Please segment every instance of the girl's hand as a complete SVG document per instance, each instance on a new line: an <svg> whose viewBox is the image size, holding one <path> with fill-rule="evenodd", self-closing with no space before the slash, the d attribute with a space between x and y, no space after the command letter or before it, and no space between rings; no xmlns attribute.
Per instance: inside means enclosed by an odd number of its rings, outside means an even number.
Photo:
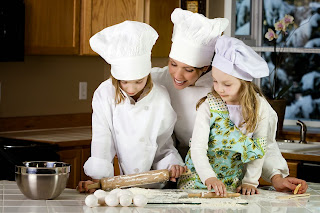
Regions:
<svg viewBox="0 0 320 213"><path fill-rule="evenodd" d="M90 194L94 193L96 189L89 189L86 187L90 184L92 184L96 182L99 182L99 179L93 179L92 181L90 180L84 181L80 181L77 187L76 186L77 191L79 191L81 193L90 193Z"/></svg>
<svg viewBox="0 0 320 213"><path fill-rule="evenodd" d="M205 182L205 184L210 192L211 189L214 189L216 194L216 195L220 195L222 197L226 197L227 193L226 188L223 182L218 179L215 177L210 177L212 178L208 178Z"/></svg>
<svg viewBox="0 0 320 213"><path fill-rule="evenodd" d="M251 185L247 184L243 184L240 186L236 188L238 189L236 189L238 193L241 192L242 192L242 195L250 195L259 194L259 192L257 188Z"/></svg>
<svg viewBox="0 0 320 213"><path fill-rule="evenodd" d="M187 167L185 166L176 165L172 165L169 171L170 171L170 181L175 182L176 182L176 178L180 177L182 173L185 173L183 172L187 171Z"/></svg>

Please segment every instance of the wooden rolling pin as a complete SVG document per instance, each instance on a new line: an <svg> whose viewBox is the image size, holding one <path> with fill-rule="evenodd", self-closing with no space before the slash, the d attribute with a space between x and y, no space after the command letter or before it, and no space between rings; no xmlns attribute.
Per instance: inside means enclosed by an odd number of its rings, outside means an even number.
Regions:
<svg viewBox="0 0 320 213"><path fill-rule="evenodd" d="M100 188L104 190L109 190L117 188L123 188L136 186L148 184L160 183L168 181L170 177L170 173L168 169L165 169L161 170L154 170L142 173L133 174L129 175L124 175L116 176L108 178L102 178L99 182L92 184L88 185L88 189L98 189ZM181 175L186 175L191 173L190 170L189 170L184 173Z"/></svg>
<svg viewBox="0 0 320 213"><path fill-rule="evenodd" d="M239 197L240 195L240 193L226 193L228 194L224 197L219 196L221 195L216 195L216 193L214 192L203 192L201 193L189 193L188 196L190 198L224 198L235 197Z"/></svg>

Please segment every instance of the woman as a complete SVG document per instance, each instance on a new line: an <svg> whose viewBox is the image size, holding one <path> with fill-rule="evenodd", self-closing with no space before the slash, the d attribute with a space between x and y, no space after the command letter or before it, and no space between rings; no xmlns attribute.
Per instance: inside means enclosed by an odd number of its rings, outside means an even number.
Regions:
<svg viewBox="0 0 320 213"><path fill-rule="evenodd" d="M213 56L215 43L218 37L226 28L228 24L228 20L223 18L217 19L208 19L200 14L194 13L177 8L172 14L171 17L174 26L171 51L169 55L169 59L168 66L163 68L153 68L151 72L153 80L166 87L170 96L173 108L177 114L177 121L174 129L174 133L177 140L177 147L180 154L184 158L189 148L189 141L192 135L193 127L196 115L196 105L199 99L203 97L211 90L213 83L211 75L210 66ZM305 181L295 178L289 177L285 178L289 173L288 166L279 149L275 141L271 141L268 145L262 172L263 179L272 183L276 190L281 191L294 190L297 185L301 183L301 193L304 193L308 187ZM276 128L276 124L273 124L274 128Z"/></svg>

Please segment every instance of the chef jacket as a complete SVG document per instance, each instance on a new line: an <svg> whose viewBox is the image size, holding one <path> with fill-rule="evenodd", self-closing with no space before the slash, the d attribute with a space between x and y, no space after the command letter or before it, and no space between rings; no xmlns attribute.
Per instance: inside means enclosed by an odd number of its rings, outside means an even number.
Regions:
<svg viewBox="0 0 320 213"><path fill-rule="evenodd" d="M91 156L86 162L84 166L84 170L86 174L94 179L100 179L104 177L112 177L114 174L113 164L112 164L115 154L117 154L121 174L133 174L148 171L151 169L169 169L171 165L184 165L183 161L173 144L172 135L175 122L176 122L176 114L171 105L169 95L165 88L154 83L152 90L144 98L132 105L126 93L124 102L115 105L115 89L110 78L99 86L94 94L92 104L93 111L92 118L92 133Z"/></svg>
<svg viewBox="0 0 320 213"><path fill-rule="evenodd" d="M169 93L171 100L173 109L177 112L177 121L174 128L174 134L179 142L178 150L181 152L188 150L190 138L192 137L192 134L195 123L196 115L196 105L201 98L207 95L212 90L213 83L211 71L203 75L196 81L194 86L190 86L182 90L178 90L175 88L167 66L163 68L154 67L151 71L153 81L165 86ZM275 139L275 136L277 124L276 114L273 120L272 118L269 123L269 129L267 141L267 151L266 153L262 171L262 176L264 180L271 182L271 178L276 174L280 174L284 177L289 176L289 170L287 164L280 151Z"/></svg>

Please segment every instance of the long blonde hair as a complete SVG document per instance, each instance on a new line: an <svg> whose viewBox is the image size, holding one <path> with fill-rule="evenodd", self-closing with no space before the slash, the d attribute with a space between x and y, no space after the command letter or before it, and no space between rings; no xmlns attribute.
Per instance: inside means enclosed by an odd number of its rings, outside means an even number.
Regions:
<svg viewBox="0 0 320 213"><path fill-rule="evenodd" d="M259 87L257 86L252 82L239 79L241 84L239 89L240 91L239 95L240 105L242 109L241 113L244 120L240 125L241 128L245 123L246 125L246 131L249 132L253 132L255 129L258 122L259 116L258 111L259 113L259 106L258 95L263 96L263 94ZM204 102L207 97L202 97L198 102L196 108L198 109L200 105ZM221 98L217 92L212 87L212 94L217 98Z"/></svg>
<svg viewBox="0 0 320 213"><path fill-rule="evenodd" d="M112 79L112 83L115 89L115 103L118 104L122 103L125 99L125 97L121 90L120 89L120 80L116 79L111 75L110 78ZM148 94L151 90L153 86L152 77L151 79L151 74L149 74L147 80L146 84L144 88L149 88L149 91L145 94Z"/></svg>

